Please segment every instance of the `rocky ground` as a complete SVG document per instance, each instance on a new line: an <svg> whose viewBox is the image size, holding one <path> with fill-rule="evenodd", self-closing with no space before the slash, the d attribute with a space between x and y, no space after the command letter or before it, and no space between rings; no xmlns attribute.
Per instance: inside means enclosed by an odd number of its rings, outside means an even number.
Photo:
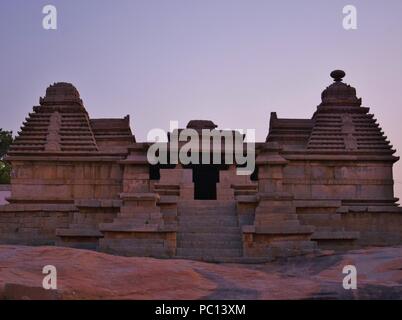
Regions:
<svg viewBox="0 0 402 320"><path fill-rule="evenodd" d="M402 299L402 247L382 248L372 248L363 250L351 251L345 254L337 254L333 252L325 252L319 255L295 258L284 261L257 265L223 264L215 264L183 260L163 260L148 258L131 258L115 256L89 251L65 248L49 247L0 246L0 297L4 299L166 299ZM43 278L42 269L45 265L53 265L57 268L58 278L58 290L54 292L44 291L41 287ZM358 290L345 290L342 286L343 277L342 270L345 265L355 265L358 273Z"/></svg>

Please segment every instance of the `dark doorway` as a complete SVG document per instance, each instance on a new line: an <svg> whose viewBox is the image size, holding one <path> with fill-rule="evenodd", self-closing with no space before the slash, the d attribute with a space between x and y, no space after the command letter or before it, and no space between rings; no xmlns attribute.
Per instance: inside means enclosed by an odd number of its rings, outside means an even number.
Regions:
<svg viewBox="0 0 402 320"><path fill-rule="evenodd" d="M212 165L197 165L193 167L193 172L194 194L194 199L199 200L217 200L217 185L216 185L219 181L219 167Z"/></svg>

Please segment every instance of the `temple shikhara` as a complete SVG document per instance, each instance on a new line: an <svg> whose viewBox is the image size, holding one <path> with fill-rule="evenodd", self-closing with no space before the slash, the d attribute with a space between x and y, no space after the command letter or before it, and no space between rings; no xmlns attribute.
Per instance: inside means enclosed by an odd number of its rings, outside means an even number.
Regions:
<svg viewBox="0 0 402 320"><path fill-rule="evenodd" d="M399 159L373 115L357 96L354 88L343 82L345 72L337 70L330 74L334 81L322 92L321 101L310 119L279 118L275 112L271 114L266 142L256 142L256 168L252 175L237 175L238 163L207 164L167 164L151 165L146 156L151 143L137 142L131 129L129 116L116 119L91 119L76 88L69 83L56 83L47 88L46 94L28 115L6 158L12 165L11 194L6 205L0 206L0 244L51 245L91 249L120 255L194 259L212 261L262 261L314 252L323 249L345 250L353 248L402 244L402 212L393 193L393 164ZM212 121L192 120L187 127L196 130L208 129L219 130Z"/></svg>

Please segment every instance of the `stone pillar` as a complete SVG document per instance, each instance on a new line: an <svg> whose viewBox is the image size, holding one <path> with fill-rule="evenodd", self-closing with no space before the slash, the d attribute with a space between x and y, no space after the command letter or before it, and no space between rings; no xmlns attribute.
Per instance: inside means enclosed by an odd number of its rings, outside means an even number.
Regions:
<svg viewBox="0 0 402 320"><path fill-rule="evenodd" d="M101 224L99 229L104 234L104 238L100 240L100 250L107 252L133 256L171 257L175 254L176 244L176 230L171 226L165 227L163 218L158 203L160 198L158 194L152 191L149 174L149 166L146 156L147 148L147 144L138 143L129 148L130 153L127 159L120 161L120 164L124 166L123 183L123 192L120 196L122 203L119 213L112 223Z"/></svg>
<svg viewBox="0 0 402 320"><path fill-rule="evenodd" d="M278 257L284 257L309 252L314 249L315 243L310 241L311 235L314 231L313 227L300 225L293 202L293 196L285 192L283 188L283 168L287 165L288 161L280 155L281 149L274 143L266 143L257 158L256 163L258 167L259 177L259 190L257 196L258 205L255 211L254 225L243 226L243 251L245 256L254 257L254 256L275 258Z"/></svg>

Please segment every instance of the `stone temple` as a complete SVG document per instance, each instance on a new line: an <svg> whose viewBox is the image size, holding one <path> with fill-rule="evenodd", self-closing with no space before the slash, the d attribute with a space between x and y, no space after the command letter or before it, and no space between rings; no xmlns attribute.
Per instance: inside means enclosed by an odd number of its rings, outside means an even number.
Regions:
<svg viewBox="0 0 402 320"><path fill-rule="evenodd" d="M343 82L345 72L337 70L330 74L335 81L322 92L321 101L310 119L278 118L276 113L271 113L268 135L265 142L256 143L256 169L252 175L236 175L237 164L206 165L186 164L149 165L147 151L151 144L136 141L129 124L129 117L114 119L91 119L75 87L67 83L56 83L47 88L45 96L27 117L7 156L12 166L12 190L7 204L0 207L0 244L53 245L91 249L120 255L196 259L212 261L260 261L314 252L323 249L343 250L368 246L386 246L402 244L402 212L393 193L393 164L399 159L373 115L356 95L356 90ZM192 120L187 127L195 130L208 129L219 130L212 121Z"/></svg>

